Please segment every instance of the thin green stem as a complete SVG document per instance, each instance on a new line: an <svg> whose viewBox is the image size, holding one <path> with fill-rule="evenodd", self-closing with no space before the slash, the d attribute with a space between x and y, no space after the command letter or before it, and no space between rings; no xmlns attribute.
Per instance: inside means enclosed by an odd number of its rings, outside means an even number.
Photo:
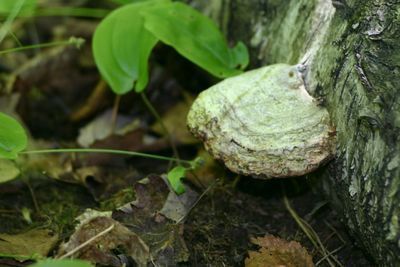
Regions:
<svg viewBox="0 0 400 267"><path fill-rule="evenodd" d="M28 17L62 16L84 17L97 18L102 18L106 16L112 10L104 9L89 8L73 7L61 7L59 8L40 8L36 10L33 14L28 15Z"/></svg>
<svg viewBox="0 0 400 267"><path fill-rule="evenodd" d="M11 26L13 22L20 12L25 0L19 0L14 6L7 18L0 28L0 43L2 42L7 34L10 30Z"/></svg>
<svg viewBox="0 0 400 267"><path fill-rule="evenodd" d="M150 158L160 160L165 160L169 161L182 162L188 164L192 167L192 161L184 160L177 160L179 159L163 156L157 155L138 152L122 150L105 149L87 148L69 148L65 149L51 149L35 150L23 151L19 153L22 154L37 154L60 153L102 153L115 154L133 156L137 156L146 158Z"/></svg>
<svg viewBox="0 0 400 267"><path fill-rule="evenodd" d="M114 101L112 112L111 121L111 132L114 133L116 129L117 119L119 107L120 105L121 95L116 95Z"/></svg>
<svg viewBox="0 0 400 267"><path fill-rule="evenodd" d="M27 186L31 196L34 206L36 212L39 213L40 213L40 210L38 202L36 196L32 187L28 178L27 180L26 178L25 182Z"/></svg>
<svg viewBox="0 0 400 267"><path fill-rule="evenodd" d="M40 48L44 48L57 46L68 45L74 45L78 46L82 44L84 40L80 38L76 38L72 37L68 40L60 41L38 44L30 45L19 47L8 49L0 51L0 55L13 52L17 52L31 49Z"/></svg>
<svg viewBox="0 0 400 267"><path fill-rule="evenodd" d="M140 93L141 96L144 103L149 110L156 119L157 120L169 141L175 157L176 157L176 161L177 161L179 165L180 160L179 159L179 154L176 147L174 142L171 136L169 131L163 121L161 117L150 102L145 94L146 93Z"/></svg>
<svg viewBox="0 0 400 267"><path fill-rule="evenodd" d="M19 47L20 47L24 46L22 44L16 35L11 31L9 31L9 35L12 37Z"/></svg>

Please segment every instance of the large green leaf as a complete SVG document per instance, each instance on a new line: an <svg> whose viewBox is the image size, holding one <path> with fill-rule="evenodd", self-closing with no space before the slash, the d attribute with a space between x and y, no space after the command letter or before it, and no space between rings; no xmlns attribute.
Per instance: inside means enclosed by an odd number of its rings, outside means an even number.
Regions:
<svg viewBox="0 0 400 267"><path fill-rule="evenodd" d="M224 37L218 29L214 22L210 19L186 4L175 2L175 3L155 5L141 11L145 18L145 27L163 42L173 47L182 55L209 72L214 75L221 78L232 76L241 73L241 69L245 68L249 61L248 53L245 45L239 42L232 50L228 47Z"/></svg>
<svg viewBox="0 0 400 267"><path fill-rule="evenodd" d="M136 3L123 6L115 10L102 21L95 32L93 40L93 51L96 63L102 75L116 94L123 94L128 92L134 88L138 92L142 91L148 83L148 59L151 52L158 40L148 31L144 27L144 20L139 12L157 3L162 3L169 2L169 0L159 0L157 1L149 1Z"/></svg>
<svg viewBox="0 0 400 267"><path fill-rule="evenodd" d="M111 0L114 2L118 4L121 4L122 5L134 3L148 1L152 1L150 0Z"/></svg>
<svg viewBox="0 0 400 267"><path fill-rule="evenodd" d="M17 158L18 153L26 148L27 144L27 136L23 128L18 121L11 117L5 114L0 112L0 158L4 158L13 159Z"/></svg>
<svg viewBox="0 0 400 267"><path fill-rule="evenodd" d="M11 12L15 9L19 9L19 14L21 14L28 15L33 13L36 7L37 1L35 0L0 0L0 14L7 14Z"/></svg>
<svg viewBox="0 0 400 267"><path fill-rule="evenodd" d="M52 259L48 259L44 261L41 261L32 265L29 266L32 267L93 267L95 266L89 263L90 262L74 259L66 259L58 260Z"/></svg>

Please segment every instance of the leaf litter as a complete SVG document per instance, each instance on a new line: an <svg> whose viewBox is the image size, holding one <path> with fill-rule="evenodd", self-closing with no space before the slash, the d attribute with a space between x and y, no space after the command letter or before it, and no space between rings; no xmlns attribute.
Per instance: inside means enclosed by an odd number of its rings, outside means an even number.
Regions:
<svg viewBox="0 0 400 267"><path fill-rule="evenodd" d="M23 166L20 178L0 185L0 234L8 240L4 248L0 248L0 265L21 266L15 259L49 256L60 257L77 248L74 257L86 257L94 262L116 266L133 264L171 266L243 266L247 258L261 247L250 242L251 238L272 234L287 240L297 240L308 249L315 260L322 258L302 234L282 203L280 194L281 182L260 182L238 177L228 172L205 154L198 144L192 139L183 123L190 101L187 95L194 95L216 81L179 57L175 51L163 46L155 46L154 53L158 60L151 59L150 65L152 72L147 92L148 97L159 112L177 145L181 158L195 158L198 154L205 158L204 168L187 174L186 193L178 196L171 191L161 174L169 169L168 162L96 154L90 155L69 154L26 157L17 165ZM113 96L107 92L101 93L96 104L90 102L91 93L101 82L89 50L90 44L79 51L74 48L60 48L8 55L0 60L7 71L1 73L2 89L20 96L7 111L19 113L40 147L60 147L75 146L79 131L111 107ZM98 138L95 133L88 144L97 148L117 148L171 155L169 143L157 122L149 115L137 95L129 94L122 98L119 115L137 120L137 125L121 135L105 133ZM92 20L78 19L38 18L37 24L40 41L61 40L73 36L86 36L88 41L95 24ZM327 219L342 236L346 233L331 209L325 207L309 219L309 224L313 226L331 251L344 244L339 237L325 226ZM294 187L291 181L285 181L283 186L291 188L294 206L302 216L308 213L321 196L312 193L310 187L298 179ZM350 244L338 254L341 260L351 266L367 266L363 255ZM111 217L102 213L94 215L80 224L79 217L88 208L111 213ZM46 234L55 240L39 251L27 244L38 244ZM28 28L24 24L17 35L24 40L30 40ZM17 247L22 237L27 241L25 251L10 250ZM89 245L78 248L87 241L97 236ZM27 234L38 238L31 241L23 235ZM83 109L84 116L72 116ZM296 190L298 184L309 189ZM3 108L10 101L0 102ZM211 188L217 178L221 181ZM112 229L99 236L113 225ZM9 244L14 239L15 247ZM42 235L30 235L36 232Z"/></svg>

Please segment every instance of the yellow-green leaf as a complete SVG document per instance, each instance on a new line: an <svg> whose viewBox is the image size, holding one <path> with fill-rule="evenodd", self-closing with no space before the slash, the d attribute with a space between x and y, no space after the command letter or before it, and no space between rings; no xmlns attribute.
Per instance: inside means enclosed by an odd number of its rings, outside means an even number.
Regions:
<svg viewBox="0 0 400 267"><path fill-rule="evenodd" d="M24 129L17 120L5 114L0 112L0 158L14 159L17 158L18 153L26 148L27 142L27 136Z"/></svg>

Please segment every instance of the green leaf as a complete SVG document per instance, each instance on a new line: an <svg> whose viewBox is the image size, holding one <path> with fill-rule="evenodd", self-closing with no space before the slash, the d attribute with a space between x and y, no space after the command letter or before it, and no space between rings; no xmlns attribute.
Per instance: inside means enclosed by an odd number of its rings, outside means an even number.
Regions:
<svg viewBox="0 0 400 267"><path fill-rule="evenodd" d="M13 9L19 9L19 14L27 15L31 14L35 11L37 3L36 2L38 1L34 0L1 0L0 3L0 14L5 15L15 10Z"/></svg>
<svg viewBox="0 0 400 267"><path fill-rule="evenodd" d="M93 267L95 266L89 263L90 262L80 260L72 259L66 259L58 260L52 259L48 259L44 261L41 261L32 265L29 266L32 267Z"/></svg>
<svg viewBox="0 0 400 267"><path fill-rule="evenodd" d="M10 181L18 177L20 173L20 171L16 166L14 162L10 160L0 158L0 184L3 183Z"/></svg>
<svg viewBox="0 0 400 267"><path fill-rule="evenodd" d="M123 6L110 13L99 25L95 32L93 39L93 51L95 60L100 72L115 93L122 94L129 92L134 88L138 92L143 91L148 82L148 59L153 48L158 40L148 31L144 27L144 18L140 16L139 12L155 4L169 2L169 0L159 0L157 1L149 1L136 3Z"/></svg>
<svg viewBox="0 0 400 267"><path fill-rule="evenodd" d="M181 177L182 179L184 177L186 172L186 168L181 166L177 166L172 169L172 170L168 172L167 177L168 180L175 193L179 195L185 192L186 191L184 186L181 181Z"/></svg>
<svg viewBox="0 0 400 267"><path fill-rule="evenodd" d="M17 158L19 152L25 149L27 145L27 136L23 128L18 121L11 117L5 114L0 112L0 158L15 159Z"/></svg>
<svg viewBox="0 0 400 267"><path fill-rule="evenodd" d="M239 74L242 69L246 67L249 61L247 48L240 42L233 50L228 47L224 37L218 29L213 21L184 3L174 2L176 3L154 5L150 8L140 10L145 18L145 27L155 36L165 43L173 47L182 55L217 77L223 78Z"/></svg>
<svg viewBox="0 0 400 267"><path fill-rule="evenodd" d="M122 5L134 3L148 1L152 1L150 0L111 0L114 2L118 4L121 4Z"/></svg>

